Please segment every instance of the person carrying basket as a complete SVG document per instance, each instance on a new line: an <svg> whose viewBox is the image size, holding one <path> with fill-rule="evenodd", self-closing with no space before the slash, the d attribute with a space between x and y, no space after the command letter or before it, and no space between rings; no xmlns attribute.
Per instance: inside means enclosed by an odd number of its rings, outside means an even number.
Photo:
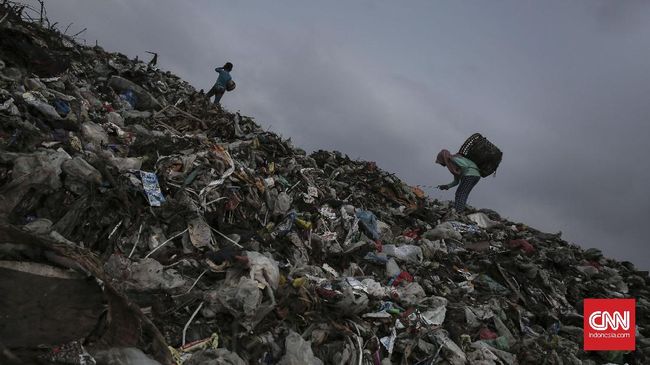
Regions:
<svg viewBox="0 0 650 365"><path fill-rule="evenodd" d="M455 196L454 209L459 213L463 211L470 193L482 177L486 177L490 175L495 174L503 155L500 149L480 134L476 133L467 139L460 149L458 154L452 155L448 150L444 149L439 152L436 158L436 163L446 167L451 172L455 179L452 183L436 186L442 190L447 190L458 185Z"/></svg>
<svg viewBox="0 0 650 365"><path fill-rule="evenodd" d="M437 154L436 163L446 167L451 172L454 177L453 182L437 186L439 190L447 190L458 185L455 195L454 207L456 212L460 213L464 210L469 194L481 178L480 171L475 163L469 159L459 154L453 156L448 150L444 149Z"/></svg>

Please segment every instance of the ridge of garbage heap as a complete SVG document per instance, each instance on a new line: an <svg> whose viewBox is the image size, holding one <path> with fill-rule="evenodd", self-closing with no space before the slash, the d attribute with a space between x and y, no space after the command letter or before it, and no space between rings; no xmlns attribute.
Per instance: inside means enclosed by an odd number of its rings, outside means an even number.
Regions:
<svg viewBox="0 0 650 365"><path fill-rule="evenodd" d="M436 201L371 162L353 160L339 152L319 151L308 154L274 133L263 130L252 118L214 108L201 92L174 75L97 47L82 46L70 37L23 19L13 4L0 5L0 255L0 363L16 364L37 359L40 363L263 364L546 364L647 363L650 344L648 274L629 263L607 259L596 249L585 250L561 238L506 219L494 211L469 208L469 215L454 216L448 202ZM586 352L582 350L582 302L584 298L629 298L637 299L637 352Z"/></svg>

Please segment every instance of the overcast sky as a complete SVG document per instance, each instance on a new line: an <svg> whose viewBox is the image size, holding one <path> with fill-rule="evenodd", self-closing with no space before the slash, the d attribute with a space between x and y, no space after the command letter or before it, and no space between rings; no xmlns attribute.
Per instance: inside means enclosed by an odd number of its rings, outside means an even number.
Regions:
<svg viewBox="0 0 650 365"><path fill-rule="evenodd" d="M565 239L585 247L600 247L608 257L631 261L643 269L649 269L650 171L647 142L650 137L650 0L526 1L289 1L49 0L48 17L64 26L72 22L69 35L87 27L82 37L91 45L96 41L107 50L147 59L146 49L159 52L159 66L186 79L198 89L208 89L217 77L213 69L227 61L233 62L237 89L222 99L225 108L253 117L263 126L292 139L295 145L310 151L316 149L339 150L353 158L376 161L380 167L397 174L411 185L435 185L451 182L451 175L432 161L441 147L456 151L465 138L478 130L498 145L505 155L496 177L483 179L471 193L469 205L493 209L510 219L549 232L562 231ZM453 199L453 191L427 190L434 199Z"/></svg>

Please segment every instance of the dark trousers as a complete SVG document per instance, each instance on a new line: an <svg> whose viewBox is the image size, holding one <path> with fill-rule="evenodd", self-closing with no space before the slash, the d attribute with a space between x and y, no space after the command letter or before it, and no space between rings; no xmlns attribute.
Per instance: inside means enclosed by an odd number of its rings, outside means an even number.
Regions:
<svg viewBox="0 0 650 365"><path fill-rule="evenodd" d="M455 194L455 203L454 207L457 212L462 212L465 208L466 203L470 192L478 182L481 178L478 176L462 176Z"/></svg>
<svg viewBox="0 0 650 365"><path fill-rule="evenodd" d="M217 87L219 86L215 85L207 92L206 96L208 99L212 96L215 96L214 103L214 104L219 105L221 99L225 92L225 88Z"/></svg>

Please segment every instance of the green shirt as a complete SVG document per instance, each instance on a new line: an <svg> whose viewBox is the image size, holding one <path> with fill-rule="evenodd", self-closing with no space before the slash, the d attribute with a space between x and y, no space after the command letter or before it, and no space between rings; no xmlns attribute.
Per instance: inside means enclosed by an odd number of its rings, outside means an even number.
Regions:
<svg viewBox="0 0 650 365"><path fill-rule="evenodd" d="M461 170L461 175L459 176L455 176L453 182L446 185L449 188L453 187L459 184L461 176L477 176L480 177L480 171L477 166L474 162L464 157L460 156L453 156L452 160Z"/></svg>

